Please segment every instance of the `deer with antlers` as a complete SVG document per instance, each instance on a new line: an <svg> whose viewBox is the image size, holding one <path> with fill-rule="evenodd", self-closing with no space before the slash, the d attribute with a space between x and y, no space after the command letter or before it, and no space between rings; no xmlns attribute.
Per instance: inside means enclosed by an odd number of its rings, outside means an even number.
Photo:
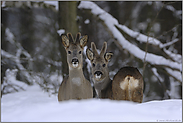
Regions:
<svg viewBox="0 0 183 123"><path fill-rule="evenodd" d="M98 53L95 45L92 41L91 46L92 50L88 49L86 51L87 56L90 61L91 61L92 68L92 73L95 91L96 91L98 98L112 98L112 82L110 78L109 77L109 73L107 65L113 54L111 53L104 53L106 52L107 44L105 41L104 44L100 53L99 55Z"/></svg>
<svg viewBox="0 0 183 123"><path fill-rule="evenodd" d="M86 45L88 38L88 36L86 35L81 38L80 39L81 35L79 32L76 36L76 38L74 41L72 36L69 32L67 35L62 35L61 37L63 45L64 46L67 53L67 61L69 68L69 75L66 77L64 79L59 89L58 96L58 101L60 101L72 99L84 99L93 98L93 90L91 86L91 83L84 77L82 68L83 64L83 58L82 53L85 45Z"/></svg>

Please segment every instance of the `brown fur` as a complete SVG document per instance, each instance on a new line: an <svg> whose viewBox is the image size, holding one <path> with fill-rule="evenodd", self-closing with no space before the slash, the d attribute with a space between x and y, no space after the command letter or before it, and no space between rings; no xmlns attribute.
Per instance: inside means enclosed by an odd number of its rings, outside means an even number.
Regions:
<svg viewBox="0 0 183 123"><path fill-rule="evenodd" d="M113 79L112 87L113 95L113 99L116 100L128 100L141 103L143 99L143 80L142 76L138 70L137 68L131 67L124 67L120 69L116 74ZM138 82L138 87L134 88L130 90L127 89L129 88L125 88L124 90L120 87L120 83L125 82L122 80L124 80L126 76L132 77L140 82ZM130 83L128 83L128 86L130 86Z"/></svg>
<svg viewBox="0 0 183 123"><path fill-rule="evenodd" d="M66 77L64 79L59 89L58 96L58 101L60 101L72 99L85 99L92 98L93 96L93 90L89 81L84 77L82 68L83 64L83 60L82 55L83 49L86 44L88 38L85 36L80 39L80 33L77 34L76 39L77 40L73 40L73 38L71 34L69 32L66 37L66 35L62 35L62 42L64 46L67 53L67 60L69 68L69 75ZM73 63L76 62L77 64Z"/></svg>
<svg viewBox="0 0 183 123"><path fill-rule="evenodd" d="M92 68L92 74L93 78L92 78L94 83L94 87L96 91L99 98L107 98L115 100L127 100L141 103L143 99L143 80L142 76L138 70L137 68L131 67L124 67L119 70L114 77L113 82L109 77L109 73L107 65L113 54L111 53L107 53L105 54L107 48L107 44L105 41L104 43L100 54L97 53L96 47L94 43L92 41L91 46L92 50L88 49L87 48L87 53L86 53L88 58L91 62ZM102 73L100 79L96 79L95 74L96 71L100 71ZM103 64L106 64L106 67L103 67ZM92 65L95 64L94 66Z"/></svg>
<svg viewBox="0 0 183 123"><path fill-rule="evenodd" d="M107 66L109 61L113 54L111 53L107 53L105 54L107 48L107 44L105 41L102 48L100 54L97 53L99 52L97 52L95 44L92 41L91 46L92 50L89 49L88 48L86 53L88 58L91 62L92 66L92 71L94 86L98 97L101 98L111 98L111 90L112 86L111 85L111 81L109 77L108 67ZM100 76L101 77L97 78L95 73L97 72L101 72ZM105 67L104 65L105 63Z"/></svg>

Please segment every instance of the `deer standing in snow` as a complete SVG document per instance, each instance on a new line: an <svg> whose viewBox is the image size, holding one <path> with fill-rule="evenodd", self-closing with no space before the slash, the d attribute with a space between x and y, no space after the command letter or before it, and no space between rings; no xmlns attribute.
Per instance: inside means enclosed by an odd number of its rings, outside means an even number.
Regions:
<svg viewBox="0 0 183 123"><path fill-rule="evenodd" d="M113 54L111 53L104 53L106 52L107 44L105 41L101 50L100 54L98 54L95 44L92 41L91 43L91 49L93 50L87 49L86 52L88 58L91 62L92 68L91 66L92 76L94 77L92 77L94 85L95 90L97 94L98 98L112 98L112 82L110 78L109 78L108 63L111 58Z"/></svg>
<svg viewBox="0 0 183 123"><path fill-rule="evenodd" d="M72 36L69 32L66 37L66 35L63 35L61 36L62 42L64 46L67 53L67 61L69 68L69 75L66 77L64 79L59 89L58 96L58 101L60 101L72 99L82 99L93 98L93 90L89 81L84 77L82 68L83 64L83 57L82 55L83 49L87 42L88 38L88 36L86 35L81 38L80 39L81 34L79 32L76 36L76 38L74 41Z"/></svg>
<svg viewBox="0 0 183 123"><path fill-rule="evenodd" d="M93 50L87 49L86 53L88 58L91 62L92 68L92 73L94 85L98 98L107 98L117 100L127 100L141 103L143 98L143 80L142 76L138 70L137 68L131 67L124 67L122 68L117 72L112 81L109 77L109 71L107 65L113 54L111 53L106 53L107 45L107 44L105 41L102 48L100 54L98 54L95 44L92 41L91 45L91 49Z"/></svg>

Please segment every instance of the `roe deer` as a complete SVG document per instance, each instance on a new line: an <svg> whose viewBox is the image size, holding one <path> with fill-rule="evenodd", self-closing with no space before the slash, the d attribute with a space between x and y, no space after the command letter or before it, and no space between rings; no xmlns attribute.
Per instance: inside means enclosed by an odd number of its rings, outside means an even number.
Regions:
<svg viewBox="0 0 183 123"><path fill-rule="evenodd" d="M79 32L76 36L76 38L74 41L72 36L69 32L66 37L66 35L63 35L61 36L62 42L64 46L67 53L67 61L69 68L69 75L66 77L64 79L60 86L58 94L58 101L60 101L72 99L82 99L93 98L93 90L89 81L84 77L82 68L83 64L83 59L82 55L83 49L87 42L88 38L88 36L86 35L81 38L80 39L81 34Z"/></svg>
<svg viewBox="0 0 183 123"><path fill-rule="evenodd" d="M108 63L111 58L113 54L111 53L105 53L107 48L107 44L105 41L102 48L100 54L98 54L95 44L92 42L91 41L91 46L92 50L88 49L87 48L86 53L88 58L91 62L92 68L91 67L92 73L92 78L94 83L94 87L98 98L112 98L112 82L110 78L109 78Z"/></svg>
<svg viewBox="0 0 183 123"><path fill-rule="evenodd" d="M143 88L144 84L142 75L140 73L137 68L131 67L122 67L115 75L113 78L112 87L113 99L116 100L127 100L141 103L143 99Z"/></svg>
<svg viewBox="0 0 183 123"><path fill-rule="evenodd" d="M87 56L90 61L91 61L92 67L92 72L94 84L94 87L96 91L99 98L107 98L117 100L127 100L137 102L142 102L143 94L143 80L142 76L138 70L137 68L131 67L124 67L119 70L115 75L113 80L112 81L109 77L109 71L107 65L113 54L111 53L105 53L107 48L107 44L108 43L104 42L100 55L97 52L95 44L92 41L91 45L92 51L89 49L87 49Z"/></svg>

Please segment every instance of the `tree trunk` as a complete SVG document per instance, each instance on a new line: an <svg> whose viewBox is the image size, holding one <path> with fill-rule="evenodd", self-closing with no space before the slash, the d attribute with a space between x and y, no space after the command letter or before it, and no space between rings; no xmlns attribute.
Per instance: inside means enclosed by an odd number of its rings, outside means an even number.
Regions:
<svg viewBox="0 0 183 123"><path fill-rule="evenodd" d="M59 6L58 19L59 27L60 29L64 29L66 34L67 33L70 32L73 36L74 38L78 32L77 15L77 3L76 1L72 1L68 2L59 1ZM61 55L62 67L62 74L64 78L68 73L68 71L67 58L64 47L63 46L61 42L61 40L59 37L59 45L60 45L59 47Z"/></svg>

